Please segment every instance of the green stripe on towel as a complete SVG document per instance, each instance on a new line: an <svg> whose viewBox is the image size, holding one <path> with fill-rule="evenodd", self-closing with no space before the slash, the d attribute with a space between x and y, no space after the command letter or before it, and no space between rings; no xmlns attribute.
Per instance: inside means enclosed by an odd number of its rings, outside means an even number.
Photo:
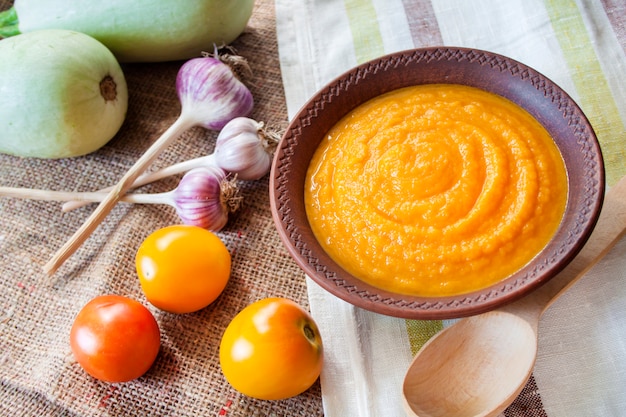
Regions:
<svg viewBox="0 0 626 417"><path fill-rule="evenodd" d="M367 0L344 0L345 6L353 39L356 58L357 62L360 64L380 56L384 54L384 47L375 8L371 1Z"/></svg>
<svg viewBox="0 0 626 417"><path fill-rule="evenodd" d="M579 96L579 103L593 127L600 142L607 168L607 181L610 186L626 173L626 151L623 145L623 139L626 134L625 125L620 116L615 100L594 49L582 16L574 0L546 0L546 7L553 27L567 63L571 70L573 80ZM565 20L562 16L569 16Z"/></svg>
<svg viewBox="0 0 626 417"><path fill-rule="evenodd" d="M442 321L433 321L411 320L406 320L407 331L409 338L411 351L414 356L424 344L434 335L443 329L443 325Z"/></svg>

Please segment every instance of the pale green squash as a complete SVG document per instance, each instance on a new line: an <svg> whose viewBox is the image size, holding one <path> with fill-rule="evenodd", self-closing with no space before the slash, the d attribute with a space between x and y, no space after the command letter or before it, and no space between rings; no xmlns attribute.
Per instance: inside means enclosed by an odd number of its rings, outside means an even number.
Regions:
<svg viewBox="0 0 626 417"><path fill-rule="evenodd" d="M82 0L15 0L13 8L0 14L0 36L10 36L17 33L25 33L35 30L57 28L79 31L98 39L112 51L120 62L153 62L185 59L200 56L202 52L214 50L214 45L221 46L229 44L243 32L253 11L254 0L108 0L104 1Z"/></svg>
<svg viewBox="0 0 626 417"><path fill-rule="evenodd" d="M0 152L25 157L55 158L74 157L92 152L103 146L118 132L125 118L128 105L127 85L121 68L114 56L102 43L82 33L64 30L40 30L0 40Z"/></svg>

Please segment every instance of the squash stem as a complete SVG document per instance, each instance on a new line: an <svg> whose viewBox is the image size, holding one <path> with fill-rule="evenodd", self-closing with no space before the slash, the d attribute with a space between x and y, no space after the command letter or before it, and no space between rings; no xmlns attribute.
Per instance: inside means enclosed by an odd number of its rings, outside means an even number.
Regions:
<svg viewBox="0 0 626 417"><path fill-rule="evenodd" d="M18 18L17 13L13 7L12 7L4 11L0 12L0 38L5 38L13 36L20 34L18 26Z"/></svg>

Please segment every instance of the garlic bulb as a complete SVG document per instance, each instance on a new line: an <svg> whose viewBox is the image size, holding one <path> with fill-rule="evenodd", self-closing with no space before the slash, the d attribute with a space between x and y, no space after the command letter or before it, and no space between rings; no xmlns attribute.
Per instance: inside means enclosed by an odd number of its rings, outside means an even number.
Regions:
<svg viewBox="0 0 626 417"><path fill-rule="evenodd" d="M177 213L184 224L195 225L213 231L217 231L223 228L228 220L229 214L237 210L241 202L241 198L237 194L238 190L234 179L229 179L228 174L219 167L207 166L188 171L183 177L171 195L172 201Z"/></svg>
<svg viewBox="0 0 626 417"><path fill-rule="evenodd" d="M195 124L210 130L220 130L233 118L250 114L254 105L254 101L251 93L248 89L237 77L231 68L220 59L206 56L201 58L194 58L184 63L177 74L176 87L184 116L194 120Z"/></svg>
<svg viewBox="0 0 626 417"><path fill-rule="evenodd" d="M269 172L271 165L273 154L279 139L278 134L264 129L264 123L245 117L237 117L228 122L220 132L217 138L214 153L215 157L214 162L226 171L236 173L238 178L244 180L255 180L261 178Z"/></svg>

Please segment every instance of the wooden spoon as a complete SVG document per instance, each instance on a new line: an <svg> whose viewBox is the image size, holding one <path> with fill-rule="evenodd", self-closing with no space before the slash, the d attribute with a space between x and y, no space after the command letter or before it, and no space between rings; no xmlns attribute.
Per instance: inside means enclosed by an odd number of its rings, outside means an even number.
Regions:
<svg viewBox="0 0 626 417"><path fill-rule="evenodd" d="M527 296L502 308L476 316L465 318L445 329L428 341L417 354L407 372L403 386L404 407L408 416L431 417L439 416L454 417L480 417L496 416L512 403L526 384L534 366L538 347L537 336L540 317L554 301L579 279L611 249L623 235L626 228L626 176L608 191L598 222L585 246L570 264L555 277Z"/></svg>

